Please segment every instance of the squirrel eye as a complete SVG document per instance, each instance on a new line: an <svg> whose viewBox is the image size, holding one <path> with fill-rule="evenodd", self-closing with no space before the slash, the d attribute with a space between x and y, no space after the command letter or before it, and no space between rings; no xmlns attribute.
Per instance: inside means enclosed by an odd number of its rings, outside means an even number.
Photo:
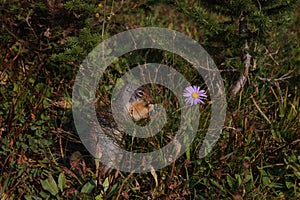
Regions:
<svg viewBox="0 0 300 200"><path fill-rule="evenodd" d="M137 90L136 93L137 96L141 98L144 96L144 92L141 90Z"/></svg>

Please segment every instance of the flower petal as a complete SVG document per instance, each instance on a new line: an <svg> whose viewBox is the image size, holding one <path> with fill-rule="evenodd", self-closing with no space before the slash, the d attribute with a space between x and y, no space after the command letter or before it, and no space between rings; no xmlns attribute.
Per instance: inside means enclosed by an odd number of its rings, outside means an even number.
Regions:
<svg viewBox="0 0 300 200"><path fill-rule="evenodd" d="M207 95L205 90L201 90L200 86L189 86L185 88L183 95L185 98L185 102L191 106L199 104L204 104L204 102L207 98ZM199 95L194 95L192 94L196 93Z"/></svg>

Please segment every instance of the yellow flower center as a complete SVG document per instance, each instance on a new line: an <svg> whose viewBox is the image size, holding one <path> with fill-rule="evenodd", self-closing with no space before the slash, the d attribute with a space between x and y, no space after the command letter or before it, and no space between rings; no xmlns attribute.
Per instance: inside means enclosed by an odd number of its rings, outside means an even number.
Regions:
<svg viewBox="0 0 300 200"><path fill-rule="evenodd" d="M193 98L196 99L199 97L199 94L195 92L193 92L192 95Z"/></svg>

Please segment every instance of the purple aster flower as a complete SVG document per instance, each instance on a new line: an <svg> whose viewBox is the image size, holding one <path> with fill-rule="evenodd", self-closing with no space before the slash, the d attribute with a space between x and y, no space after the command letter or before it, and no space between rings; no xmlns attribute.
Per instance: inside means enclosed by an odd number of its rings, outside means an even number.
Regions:
<svg viewBox="0 0 300 200"><path fill-rule="evenodd" d="M186 102L192 106L198 104L204 104L204 102L207 98L207 96L205 90L200 90L202 89L198 86L190 86L186 88L185 88L183 96L185 97L185 102Z"/></svg>

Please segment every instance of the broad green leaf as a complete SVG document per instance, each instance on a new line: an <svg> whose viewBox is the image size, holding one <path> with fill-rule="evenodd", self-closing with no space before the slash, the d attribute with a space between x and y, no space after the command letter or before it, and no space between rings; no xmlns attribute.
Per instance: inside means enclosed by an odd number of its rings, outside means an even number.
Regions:
<svg viewBox="0 0 300 200"><path fill-rule="evenodd" d="M91 180L92 181L87 182L83 187L82 186L81 193L91 194L91 193L95 187L95 182Z"/></svg>
<svg viewBox="0 0 300 200"><path fill-rule="evenodd" d="M28 79L28 82L33 84L35 81L35 79L31 77L31 78Z"/></svg>
<svg viewBox="0 0 300 200"><path fill-rule="evenodd" d="M230 188L233 188L235 183L234 179L229 175L227 175L226 178L228 184Z"/></svg>
<svg viewBox="0 0 300 200"><path fill-rule="evenodd" d="M12 84L14 85L13 90L15 92L17 92L19 89L19 85L16 83Z"/></svg>
<svg viewBox="0 0 300 200"><path fill-rule="evenodd" d="M294 173L299 180L300 178L300 172L294 172Z"/></svg>
<svg viewBox="0 0 300 200"><path fill-rule="evenodd" d="M245 182L247 182L251 180L253 180L252 174L248 171L250 170L247 170L248 172L245 178Z"/></svg>
<svg viewBox="0 0 300 200"><path fill-rule="evenodd" d="M97 195L95 198L95 200L103 200L103 196L100 194L101 195Z"/></svg>
<svg viewBox="0 0 300 200"><path fill-rule="evenodd" d="M43 188L44 189L49 192L54 196L56 196L58 193L59 192L58 189L57 185L52 175L50 173L49 176L46 180L42 180L40 181Z"/></svg>
<svg viewBox="0 0 300 200"><path fill-rule="evenodd" d="M235 179L236 177L238 187L240 187L240 186L242 183L242 179L240 175L239 174L235 174Z"/></svg>
<svg viewBox="0 0 300 200"><path fill-rule="evenodd" d="M225 188L216 181L214 179L210 179L210 182L217 187L224 193L226 193L226 192Z"/></svg>
<svg viewBox="0 0 300 200"><path fill-rule="evenodd" d="M103 188L104 192L107 191L108 187L109 189L109 183L108 176L103 183L103 186L104 190Z"/></svg>
<svg viewBox="0 0 300 200"><path fill-rule="evenodd" d="M66 178L64 173L62 172L61 172L58 178L58 186L61 192L63 192L64 187L66 182Z"/></svg>
<svg viewBox="0 0 300 200"><path fill-rule="evenodd" d="M288 179L289 180L286 180L285 184L288 189L290 189L294 187L294 183L292 181Z"/></svg>
<svg viewBox="0 0 300 200"><path fill-rule="evenodd" d="M24 196L25 200L42 200L42 198L32 195L28 195L28 194Z"/></svg>
<svg viewBox="0 0 300 200"><path fill-rule="evenodd" d="M40 193L39 191L39 195L43 198L41 199L49 199L50 198L50 194L43 191L42 191Z"/></svg>

